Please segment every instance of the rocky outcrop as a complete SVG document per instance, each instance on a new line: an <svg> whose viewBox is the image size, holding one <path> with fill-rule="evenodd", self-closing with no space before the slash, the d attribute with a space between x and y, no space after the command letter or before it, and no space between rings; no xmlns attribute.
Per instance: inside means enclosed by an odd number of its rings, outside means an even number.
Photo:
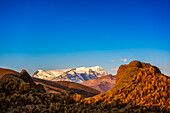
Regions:
<svg viewBox="0 0 170 113"><path fill-rule="evenodd" d="M106 103L111 103L106 105L108 106L112 106L113 108L113 112L129 111L130 112L159 112L169 112L170 110L170 77L162 74L158 68L148 63L144 63L139 61L133 61L127 65L122 65L120 66L116 76L116 83L114 87L110 90L104 94L100 94L91 98L85 99L91 103L95 102ZM132 107L125 109L127 105ZM120 109L115 109L118 108Z"/></svg>
<svg viewBox="0 0 170 113"><path fill-rule="evenodd" d="M40 84L36 85L33 80L32 77L28 74L29 73L25 71L27 70L22 70L20 73L13 71L10 70L10 71L7 69L2 69L1 71L2 73L6 73L8 74L3 74L3 76L0 80L1 85L2 85L6 83L10 83L12 80L17 87L17 85L26 84L31 88L35 89L39 92L43 92L41 93L45 92L45 91L44 87ZM8 70L8 72L6 71ZM4 71L6 72L3 72Z"/></svg>
<svg viewBox="0 0 170 113"><path fill-rule="evenodd" d="M65 107L64 109L64 106L67 106L71 108L75 106L72 106L77 104L75 103L80 101L82 97L80 95L76 95L72 92L69 93L71 94L63 94L59 95L55 94L51 94L45 93L44 87L41 85L35 85L28 73L24 70L21 73L17 74L5 74L0 80L0 112L3 113L21 113L23 112L28 113L49 112L47 113L58 112L64 112L64 110L68 108Z"/></svg>

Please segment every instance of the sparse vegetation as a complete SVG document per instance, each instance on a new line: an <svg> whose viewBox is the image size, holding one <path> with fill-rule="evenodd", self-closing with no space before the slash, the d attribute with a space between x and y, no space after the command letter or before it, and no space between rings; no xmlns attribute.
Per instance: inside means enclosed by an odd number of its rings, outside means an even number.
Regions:
<svg viewBox="0 0 170 113"><path fill-rule="evenodd" d="M68 113L93 113L116 112L114 113L121 112L129 113L134 112L143 112L141 113L150 112L164 112L162 113L170 112L170 89L169 91L170 83L170 77L163 75L159 70L159 69L149 64L142 63L137 61L133 61L128 65L124 65L120 67L117 75L116 76L116 85L109 91L90 98L84 98L80 95L73 93L75 92L71 92L60 94L51 94L43 92L40 92L40 90L35 88L36 87L31 87L30 83L23 80L15 75L9 74L11 75L5 75L0 81L0 112L6 112L8 111L13 112L27 112L31 113L44 112L48 112L53 113L51 112Z"/></svg>
<svg viewBox="0 0 170 113"><path fill-rule="evenodd" d="M90 101L88 103L101 101L107 103L111 103L111 107L115 106L115 102L120 108L122 105L123 109L125 106L123 105L131 105L134 110L133 106L139 110L140 108L140 112L143 111L143 112L147 110L157 112L163 111L164 112L169 112L170 108L170 102L169 104L170 98L170 89L169 91L170 85L170 77L166 76L162 74L161 73L158 68L146 63L142 63L138 61L133 61L128 65L124 65L120 66L118 73L116 76L116 85L109 91L105 93L105 95L99 94L101 95L93 96L95 97L85 99L86 101ZM130 108L127 109L131 110Z"/></svg>

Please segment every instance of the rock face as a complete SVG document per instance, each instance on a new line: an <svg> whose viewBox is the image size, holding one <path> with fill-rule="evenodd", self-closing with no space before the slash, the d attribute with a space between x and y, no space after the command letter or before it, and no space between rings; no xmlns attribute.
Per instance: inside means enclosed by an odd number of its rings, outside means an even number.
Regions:
<svg viewBox="0 0 170 113"><path fill-rule="evenodd" d="M112 89L107 92L103 94L100 94L91 98L86 99L91 102L89 103L97 102L101 102L110 103L109 107L110 106L114 106L113 112L122 112L126 111L133 112L148 112L146 111L152 112L150 111L159 112L170 112L170 77L168 76L163 75L158 68L148 63L145 63L137 61L133 61L127 65L122 65L120 66L116 76L116 83ZM118 109L114 109L118 107L120 108ZM121 106L123 107L121 109L120 105ZM128 107L125 106L128 105Z"/></svg>
<svg viewBox="0 0 170 113"><path fill-rule="evenodd" d="M49 70L47 71L43 70L39 70L34 73L33 77L36 77L42 79L56 81L70 81L78 83L99 77L106 75L108 75L108 74L104 69L99 66L94 66L96 67L91 67L87 68L83 67L71 69L55 70Z"/></svg>
<svg viewBox="0 0 170 113"><path fill-rule="evenodd" d="M123 87L128 85L132 83L132 78L133 80L135 76L138 76L139 78L138 74L142 72L143 72L142 74L144 77L144 73L149 73L153 75L151 76L156 76L161 75L161 74L160 70L156 67L151 65L152 64L146 63L145 63L138 61L133 61L131 62L127 65L121 65L118 70L116 77L116 84L118 87L116 88L121 87Z"/></svg>
<svg viewBox="0 0 170 113"><path fill-rule="evenodd" d="M115 77L116 76L110 75L107 75L93 79L85 81L80 84L82 84L89 87L93 88L100 91L104 93L105 92L111 89L115 84L115 80L116 82Z"/></svg>

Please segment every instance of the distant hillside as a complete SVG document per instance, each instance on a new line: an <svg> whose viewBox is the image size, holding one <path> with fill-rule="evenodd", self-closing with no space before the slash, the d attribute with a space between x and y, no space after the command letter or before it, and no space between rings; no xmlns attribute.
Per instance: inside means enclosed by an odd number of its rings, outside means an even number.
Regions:
<svg viewBox="0 0 170 113"><path fill-rule="evenodd" d="M96 67L91 67L85 68L87 67L82 67L70 69L54 70L39 70L34 73L33 77L34 77L47 80L56 81L70 81L78 83L99 77L103 76L104 75L108 75L108 74L104 69L99 66L94 66Z"/></svg>
<svg viewBox="0 0 170 113"><path fill-rule="evenodd" d="M64 93L69 92L71 91L81 95L85 97L91 97L100 93L100 91L94 89L80 84L74 82L64 81L51 81L40 79L33 77L34 82L40 84L42 84L48 93Z"/></svg>
<svg viewBox="0 0 170 113"><path fill-rule="evenodd" d="M1 79L4 75L9 74L19 74L19 73L15 71L10 69L0 68L0 77Z"/></svg>
<svg viewBox="0 0 170 113"><path fill-rule="evenodd" d="M115 84L115 76L111 75L107 75L93 79L85 81L80 84L82 84L86 86L90 87L102 92L105 92L111 89Z"/></svg>

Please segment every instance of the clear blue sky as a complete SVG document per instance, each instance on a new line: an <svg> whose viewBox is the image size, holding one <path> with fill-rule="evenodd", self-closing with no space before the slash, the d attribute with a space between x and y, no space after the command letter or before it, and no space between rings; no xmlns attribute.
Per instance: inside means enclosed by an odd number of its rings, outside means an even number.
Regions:
<svg viewBox="0 0 170 113"><path fill-rule="evenodd" d="M170 56L170 1L168 0L109 0L111 1L105 0L1 0L0 3L0 66L14 69L20 71L23 67L31 73L31 74L38 69L74 68L80 66L90 66L99 65L111 73L116 73L109 71L114 68L118 68L122 63L128 63L132 60L139 60L152 63L153 64L162 67L162 71L166 74L170 75L170 64L169 60ZM126 58L127 62L120 61Z"/></svg>

